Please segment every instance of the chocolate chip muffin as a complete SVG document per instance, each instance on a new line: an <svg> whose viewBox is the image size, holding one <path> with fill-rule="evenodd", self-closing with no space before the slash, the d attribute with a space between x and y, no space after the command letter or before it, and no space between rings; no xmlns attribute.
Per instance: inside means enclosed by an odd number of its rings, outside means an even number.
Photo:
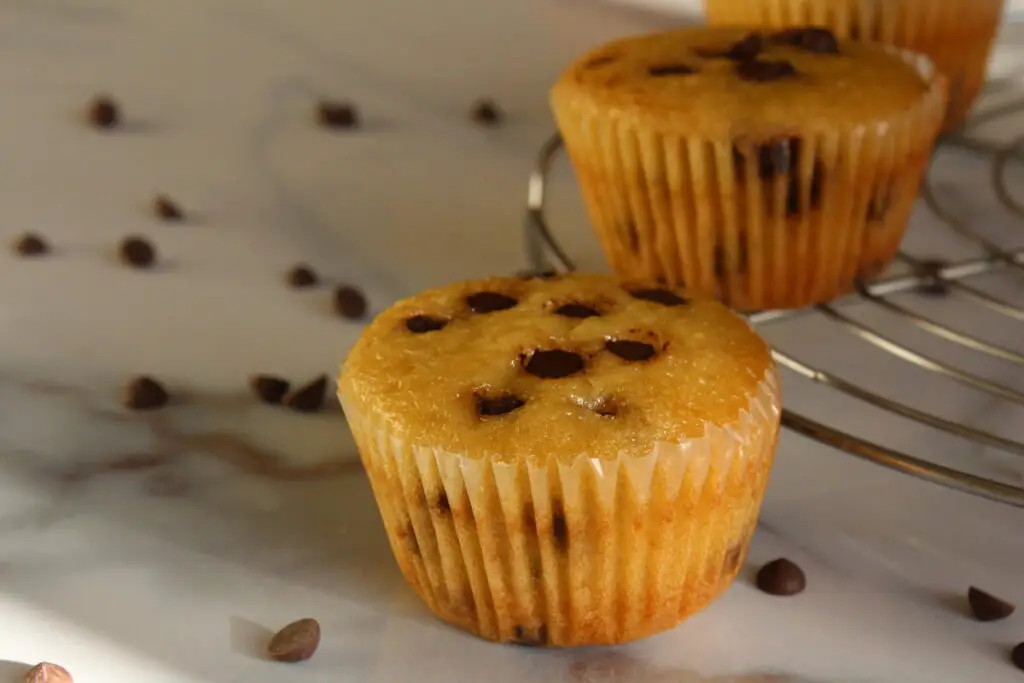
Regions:
<svg viewBox="0 0 1024 683"><path fill-rule="evenodd" d="M573 62L552 89L551 100L557 123L583 191L585 203L613 270L626 277L647 277L718 297L731 306L745 310L800 307L829 300L852 290L855 279L873 276L893 258L902 237L941 122L945 99L945 83L926 58L890 47L837 40L830 31L811 28L762 33L740 28L695 27L620 40L597 49Z"/></svg>
<svg viewBox="0 0 1024 683"><path fill-rule="evenodd" d="M708 19L712 25L753 24L775 30L810 25L828 27L842 38L888 43L928 55L949 81L949 100L943 129L951 131L962 127L984 82L991 47L1003 14L1004 0L814 0L705 0Z"/></svg>
<svg viewBox="0 0 1024 683"><path fill-rule="evenodd" d="M451 285L400 301L373 321L349 354L339 378L339 394L379 506L394 555L407 581L441 619L489 640L540 646L611 644L638 639L673 626L705 607L729 586L741 566L756 523L776 445L780 416L779 384L769 348L743 319L716 301L642 281L621 281L611 276L575 275L546 279L497 278Z"/></svg>

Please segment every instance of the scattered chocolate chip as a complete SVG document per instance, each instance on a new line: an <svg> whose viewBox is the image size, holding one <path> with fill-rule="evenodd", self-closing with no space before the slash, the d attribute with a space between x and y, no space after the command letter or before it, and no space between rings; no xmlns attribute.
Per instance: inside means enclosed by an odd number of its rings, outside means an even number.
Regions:
<svg viewBox="0 0 1024 683"><path fill-rule="evenodd" d="M322 127L351 129L360 127L360 119L358 111L352 103L327 100L321 100L317 107L317 121Z"/></svg>
<svg viewBox="0 0 1024 683"><path fill-rule="evenodd" d="M717 58L722 58L737 61L743 61L753 59L763 50L764 40L762 36L758 33L751 33L724 50L702 49L697 49L697 54L703 57L712 59Z"/></svg>
<svg viewBox="0 0 1024 683"><path fill-rule="evenodd" d="M568 549L569 545L569 536L566 518L560 501L553 501L552 505L551 532L556 547L560 550L564 551Z"/></svg>
<svg viewBox="0 0 1024 683"><path fill-rule="evenodd" d="M149 268L155 263L156 257L156 251L154 246L146 239L140 236L128 236L121 241L119 248L119 252L121 260L124 264L136 268Z"/></svg>
<svg viewBox="0 0 1024 683"><path fill-rule="evenodd" d="M363 293L356 287L349 285L340 285L335 289L333 301L335 310L337 314L345 318L354 320L363 318L367 311L367 301Z"/></svg>
<svg viewBox="0 0 1024 683"><path fill-rule="evenodd" d="M665 64L648 67L648 72L649 76L658 77L688 75L696 73L696 69L683 64Z"/></svg>
<svg viewBox="0 0 1024 683"><path fill-rule="evenodd" d="M629 340L608 340L605 345L606 350L614 355L627 361L634 362L647 361L654 357L656 350L654 346L648 343Z"/></svg>
<svg viewBox="0 0 1024 683"><path fill-rule="evenodd" d="M167 195L161 194L155 197L153 201L153 209L155 214L161 219L169 222L180 221L184 219L184 214L180 207Z"/></svg>
<svg viewBox="0 0 1024 683"><path fill-rule="evenodd" d="M802 569L790 560L781 557L761 567L756 576L756 585L762 591L773 596L791 596L796 595L804 591L806 587L806 577Z"/></svg>
<svg viewBox="0 0 1024 683"><path fill-rule="evenodd" d="M307 288L315 286L319 283L319 278L316 272L309 266L305 264L297 264L290 269L286 275L286 281L289 286L295 288Z"/></svg>
<svg viewBox="0 0 1024 683"><path fill-rule="evenodd" d="M504 415L512 412L525 405L525 401L517 396L510 394L504 394L496 396L485 396L477 394L476 399L476 404L477 414L482 417L487 417Z"/></svg>
<svg viewBox="0 0 1024 683"><path fill-rule="evenodd" d="M518 625L514 627L513 642L518 645L526 647L542 647L548 644L547 625L541 624L536 630L532 631L522 626Z"/></svg>
<svg viewBox="0 0 1024 683"><path fill-rule="evenodd" d="M517 300L507 295L496 292L488 291L482 291L467 296L466 302L472 312L479 314L485 314L504 310L512 308L518 304Z"/></svg>
<svg viewBox="0 0 1024 683"><path fill-rule="evenodd" d="M169 401L169 395L165 388L156 380L148 376L138 376L130 380L122 389L122 403L126 409L138 411L152 410L164 407Z"/></svg>
<svg viewBox="0 0 1024 683"><path fill-rule="evenodd" d="M415 334L422 334L434 331L438 331L447 326L449 320L423 314L419 314L408 318L405 322L406 329Z"/></svg>
<svg viewBox="0 0 1024 683"><path fill-rule="evenodd" d="M975 587L971 586L968 590L967 597L972 612L977 620L983 622L990 622L1002 620L1013 614L1016 606Z"/></svg>
<svg viewBox="0 0 1024 683"><path fill-rule="evenodd" d="M46 662L42 662L34 666L27 671L23 678L24 683L73 683L73 679L70 673L64 668L58 665Z"/></svg>
<svg viewBox="0 0 1024 683"><path fill-rule="evenodd" d="M615 60L615 57L610 55L605 55L603 56L595 57L587 62L584 66L589 69L591 68L595 68L609 64Z"/></svg>
<svg viewBox="0 0 1024 683"><path fill-rule="evenodd" d="M572 318L583 319L593 317L598 317L601 315L599 311L592 307L581 303L569 303L560 306L553 312L557 315Z"/></svg>
<svg viewBox="0 0 1024 683"><path fill-rule="evenodd" d="M773 60L753 59L737 62L736 71L741 80L754 83L769 82L794 77L798 73L790 62L782 60Z"/></svg>
<svg viewBox="0 0 1024 683"><path fill-rule="evenodd" d="M666 289L641 289L628 292L632 297L638 299L657 303L671 307L685 305L688 301L680 296Z"/></svg>
<svg viewBox="0 0 1024 683"><path fill-rule="evenodd" d="M441 491L437 496L434 507L441 513L446 515L451 513L451 506L446 491Z"/></svg>
<svg viewBox="0 0 1024 683"><path fill-rule="evenodd" d="M121 117L118 104L109 96L97 96L91 102L88 109L88 117L91 124L95 127L103 129L109 129L119 125Z"/></svg>
<svg viewBox="0 0 1024 683"><path fill-rule="evenodd" d="M1024 671L1024 642L1017 644L1011 651L1010 658L1012 663L1020 670Z"/></svg>
<svg viewBox="0 0 1024 683"><path fill-rule="evenodd" d="M551 350L538 350L531 353L523 365L526 372L540 378L547 379L556 379L568 377L582 371L585 365L583 357L577 353L556 349Z"/></svg>
<svg viewBox="0 0 1024 683"><path fill-rule="evenodd" d="M914 275L921 281L916 290L923 294L933 296L943 296L948 295L950 290L949 283L941 278L941 271L950 264L942 260L932 259L916 262L913 268Z"/></svg>
<svg viewBox="0 0 1024 683"><path fill-rule="evenodd" d="M831 31L825 28L814 27L788 29L775 34L771 38L771 42L792 45L810 52L821 54L839 54L839 49L837 39Z"/></svg>
<svg viewBox="0 0 1024 683"><path fill-rule="evenodd" d="M14 251L19 255L28 257L35 256L40 256L46 254L50 251L50 247L43 237L34 233L27 233L22 235L14 241L13 246Z"/></svg>
<svg viewBox="0 0 1024 683"><path fill-rule="evenodd" d="M257 398L262 402L268 404L280 404L290 388L290 382L286 379L271 375L258 374L250 377L249 382L250 389Z"/></svg>
<svg viewBox="0 0 1024 683"><path fill-rule="evenodd" d="M310 618L304 618L288 624L272 637L267 647L267 652L270 658L280 662L295 663L305 661L311 658L318 648L321 637L321 629L317 620Z"/></svg>
<svg viewBox="0 0 1024 683"><path fill-rule="evenodd" d="M487 126L491 126L499 124L503 118L503 113L499 107L492 101L487 99L479 99L473 105L470 111L470 116L471 120L479 124Z"/></svg>
<svg viewBox="0 0 1024 683"><path fill-rule="evenodd" d="M283 397L282 404L298 412L307 413L313 413L319 411L324 404L328 380L327 375L321 375L308 383L297 388Z"/></svg>

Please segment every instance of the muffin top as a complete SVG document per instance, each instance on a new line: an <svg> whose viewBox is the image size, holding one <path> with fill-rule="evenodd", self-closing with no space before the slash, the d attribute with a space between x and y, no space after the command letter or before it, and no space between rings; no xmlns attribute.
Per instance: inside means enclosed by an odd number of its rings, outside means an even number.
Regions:
<svg viewBox="0 0 1024 683"><path fill-rule="evenodd" d="M688 27L667 32L626 38L597 48L574 62L554 86L551 97L581 108L593 107L625 117L642 117L647 125L713 135L732 135L750 128L752 133L766 125L806 128L865 125L873 121L888 121L918 109L927 97L944 97L944 81L925 57L904 53L882 45L839 40L825 28L791 28L777 31L732 27Z"/></svg>
<svg viewBox="0 0 1024 683"><path fill-rule="evenodd" d="M352 420L367 415L413 445L497 460L591 457L604 459L648 455L659 442L686 443L707 436L717 428L739 427L742 420L778 421L777 375L768 346L745 321L718 302L652 284L599 275L568 275L551 278L496 278L452 284L398 302L374 319L350 352L339 378L339 395Z"/></svg>

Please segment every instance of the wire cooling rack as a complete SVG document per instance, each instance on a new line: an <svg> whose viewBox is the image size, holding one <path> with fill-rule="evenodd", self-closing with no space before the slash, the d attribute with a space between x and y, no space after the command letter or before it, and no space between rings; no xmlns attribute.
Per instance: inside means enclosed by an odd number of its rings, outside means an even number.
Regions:
<svg viewBox="0 0 1024 683"><path fill-rule="evenodd" d="M987 308L1012 323L1024 323L1024 309L967 282L972 278L1001 269L1024 270L1024 249L1008 250L989 240L940 204L932 166L923 185L922 200L940 223L969 242L978 254L969 260L949 261L922 257L902 250L896 260L909 267L911 274L884 278L834 302L806 309L759 312L748 317L755 326L764 326L801 316L818 315L841 327L871 345L906 362L1003 401L1024 406L1024 392L926 355L842 311L851 303L866 302L900 318L902 322L971 351L1024 367L1024 352L993 344L894 302L894 295L915 290L952 291L962 300ZM782 415L782 426L848 454L935 484L1014 506L1024 507L1024 488L949 467L833 427L787 408ZM1024 457L1024 443L952 420L880 394L807 363L797 357L773 347L775 362L803 378L901 418L1009 455ZM1024 134L1006 143L993 143L975 134L982 124L1010 117L1024 120L1024 97L988 109L975 116L965 130L941 140L935 157L952 148L983 156L991 161L991 180L1000 205L1015 218L1024 220L1024 203L1014 197L1008 186L1007 170L1011 162L1024 162ZM549 173L563 146L557 133L543 145L529 181L525 230L527 257L532 270L574 271L575 263L553 235L544 213ZM1007 81L989 84L988 95L1012 90L1017 84Z"/></svg>

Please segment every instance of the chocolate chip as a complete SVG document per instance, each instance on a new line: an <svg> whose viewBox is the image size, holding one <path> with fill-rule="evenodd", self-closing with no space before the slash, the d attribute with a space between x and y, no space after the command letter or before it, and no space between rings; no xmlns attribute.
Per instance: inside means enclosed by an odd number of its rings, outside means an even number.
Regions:
<svg viewBox="0 0 1024 683"><path fill-rule="evenodd" d="M525 405L525 401L517 396L510 394L504 394L496 396L490 396L476 395L476 407L478 416L487 417L504 415L512 412Z"/></svg>
<svg viewBox="0 0 1024 683"><path fill-rule="evenodd" d="M697 52L700 56L707 58L722 58L737 61L743 61L753 59L762 51L764 44L764 39L759 33L752 33L723 50L698 49Z"/></svg>
<svg viewBox="0 0 1024 683"><path fill-rule="evenodd" d="M267 647L268 656L272 659L280 662L295 663L305 661L311 658L319 647L321 636L321 629L317 620L310 618L304 618L288 624L272 637Z"/></svg>
<svg viewBox="0 0 1024 683"><path fill-rule="evenodd" d="M781 558L764 565L758 572L756 578L756 585L762 591L773 596L791 596L796 595L804 591L806 587L806 577L802 569L790 560Z"/></svg>
<svg viewBox="0 0 1024 683"><path fill-rule="evenodd" d="M1017 644L1011 651L1010 658L1012 663L1020 670L1024 671L1024 642Z"/></svg>
<svg viewBox="0 0 1024 683"><path fill-rule="evenodd" d="M472 312L480 314L490 313L504 310L512 308L518 304L517 300L507 295L496 292L488 291L482 291L467 296L466 302Z"/></svg>
<svg viewBox="0 0 1024 683"><path fill-rule="evenodd" d="M665 64L648 67L648 72L649 76L658 77L688 75L696 73L696 69L682 64Z"/></svg>
<svg viewBox="0 0 1024 683"><path fill-rule="evenodd" d="M309 266L305 264L297 264L290 269L286 275L286 281L289 286L295 288L307 288L315 286L319 283L319 278L316 272Z"/></svg>
<svg viewBox="0 0 1024 683"><path fill-rule="evenodd" d="M629 340L608 340L605 345L606 350L618 357L631 362L637 362L650 360L656 354L656 350L654 346L648 343Z"/></svg>
<svg viewBox="0 0 1024 683"><path fill-rule="evenodd" d="M542 624L534 631L518 625L514 626L513 642L518 645L526 647L542 647L548 644L548 635L546 625Z"/></svg>
<svg viewBox="0 0 1024 683"><path fill-rule="evenodd" d="M155 263L156 257L156 251L154 246L147 240L140 236L128 236L121 241L119 248L120 260L126 265L137 268L146 268L150 267Z"/></svg>
<svg viewBox="0 0 1024 683"><path fill-rule="evenodd" d="M820 163L814 162L808 195L808 208L813 210L820 207L823 191L823 179L824 169ZM802 200L799 180L794 174L789 180L787 187L786 206L786 213L790 216L800 215L802 208L801 204Z"/></svg>
<svg viewBox="0 0 1024 683"><path fill-rule="evenodd" d="M319 411L324 404L328 380L327 375L321 375L306 384L285 395L282 400L283 405L297 412L306 413L313 413Z"/></svg>
<svg viewBox="0 0 1024 683"><path fill-rule="evenodd" d="M556 379L568 377L582 371L585 366L584 358L577 353L556 349L551 350L538 350L531 353L523 365L526 372L543 379Z"/></svg>
<svg viewBox="0 0 1024 683"><path fill-rule="evenodd" d="M358 128L360 124L360 119L358 111L352 103L327 100L321 100L317 107L317 120L321 126L328 128L338 128L349 129Z"/></svg>
<svg viewBox="0 0 1024 683"><path fill-rule="evenodd" d="M88 116L90 123L97 128L108 129L115 127L120 123L121 116L118 104L110 96L96 96L89 105Z"/></svg>
<svg viewBox="0 0 1024 683"><path fill-rule="evenodd" d="M290 387L290 382L286 379L271 375L258 374L250 377L249 382L250 389L257 398L262 402L268 404L280 404Z"/></svg>
<svg viewBox="0 0 1024 683"><path fill-rule="evenodd" d="M340 285L335 289L333 301L334 309L338 315L348 319L360 319L364 317L367 311L367 301L363 293L356 287L349 285Z"/></svg>
<svg viewBox="0 0 1024 683"><path fill-rule="evenodd" d="M73 683L73 679L70 673L64 668L58 665L45 662L41 662L29 669L25 674L23 678L23 683Z"/></svg>
<svg viewBox="0 0 1024 683"><path fill-rule="evenodd" d="M762 180L770 180L779 175L783 175L794 171L798 168L802 145L800 138L791 137L787 138L778 138L761 143L757 147L758 168L759 176Z"/></svg>
<svg viewBox="0 0 1024 683"><path fill-rule="evenodd" d="M128 410L141 411L158 409L164 407L169 401L169 395L165 388L156 380L148 376L138 376L130 380L122 389L122 403Z"/></svg>
<svg viewBox="0 0 1024 683"><path fill-rule="evenodd" d="M441 513L446 515L451 513L451 506L446 492L442 491L437 496L434 507Z"/></svg>
<svg viewBox="0 0 1024 683"><path fill-rule="evenodd" d="M947 296L950 290L949 283L940 278L941 270L949 265L946 261L935 259L928 259L916 263L913 268L914 275L921 281L916 290L923 294L933 296Z"/></svg>
<svg viewBox="0 0 1024 683"><path fill-rule="evenodd" d="M487 126L497 125L503 118L503 113L499 107L493 102L487 99L478 99L471 108L470 115L471 120L479 124Z"/></svg>
<svg viewBox="0 0 1024 683"><path fill-rule="evenodd" d="M25 233L14 241L13 246L14 251L19 255L28 257L44 255L50 251L50 247L43 237L34 233Z"/></svg>
<svg viewBox="0 0 1024 683"><path fill-rule="evenodd" d="M738 62L736 66L736 72L740 79L749 82L759 83L786 79L797 76L796 70L790 62L782 60L773 60L754 59Z"/></svg>
<svg viewBox="0 0 1024 683"><path fill-rule="evenodd" d="M155 214L162 220L171 222L180 221L184 218L183 210L167 195L160 194L155 197L153 201L153 209Z"/></svg>
<svg viewBox="0 0 1024 683"><path fill-rule="evenodd" d="M1013 614L1016 606L971 585L968 590L967 597L972 612L977 620L983 622L990 622L1002 620Z"/></svg>
<svg viewBox="0 0 1024 683"><path fill-rule="evenodd" d="M797 28L784 30L772 36L771 42L793 45L810 52L821 54L839 54L839 49L837 39L831 31L825 28L815 27Z"/></svg>
<svg viewBox="0 0 1024 683"><path fill-rule="evenodd" d="M628 292L632 297L638 299L657 303L671 307L685 305L688 301L680 296L666 289L641 289Z"/></svg>
<svg viewBox="0 0 1024 683"><path fill-rule="evenodd" d="M560 306L553 312L557 315L572 318L583 319L593 317L597 317L601 315L599 311L592 307L581 303L569 303Z"/></svg>
<svg viewBox="0 0 1024 683"><path fill-rule="evenodd" d="M561 502L556 500L552 502L551 532L556 548L562 551L566 551L569 546L569 533L563 507Z"/></svg>
<svg viewBox="0 0 1024 683"><path fill-rule="evenodd" d="M422 334L443 329L448 324L448 320L423 314L419 314L408 318L405 322L406 329L415 334Z"/></svg>

